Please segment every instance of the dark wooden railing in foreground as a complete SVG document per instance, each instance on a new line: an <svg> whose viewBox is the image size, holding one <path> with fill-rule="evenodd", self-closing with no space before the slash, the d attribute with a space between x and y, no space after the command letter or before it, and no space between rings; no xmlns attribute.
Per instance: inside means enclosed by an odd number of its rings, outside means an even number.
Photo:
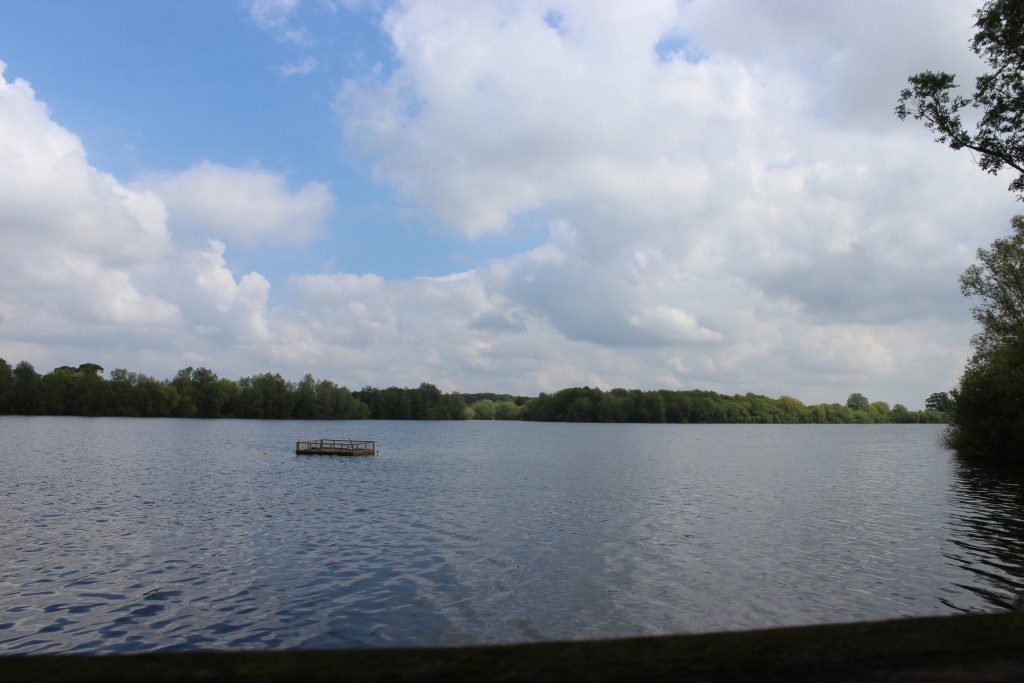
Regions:
<svg viewBox="0 0 1024 683"><path fill-rule="evenodd" d="M337 439L320 439L316 440L301 440L296 442L296 455L328 455L359 456L376 455L375 441L366 440Z"/></svg>
<svg viewBox="0 0 1024 683"><path fill-rule="evenodd" d="M1024 612L999 613L798 627L743 632L457 648L398 648L261 652L257 651L152 653L123 655L48 655L0 656L0 681L7 683L49 683L58 681L105 682L147 681L169 683L196 681L277 683L287 681L370 683L387 681L465 683L487 681L546 683L570 681L647 683L657 681L839 683L858 681L1018 682L1024 679Z"/></svg>

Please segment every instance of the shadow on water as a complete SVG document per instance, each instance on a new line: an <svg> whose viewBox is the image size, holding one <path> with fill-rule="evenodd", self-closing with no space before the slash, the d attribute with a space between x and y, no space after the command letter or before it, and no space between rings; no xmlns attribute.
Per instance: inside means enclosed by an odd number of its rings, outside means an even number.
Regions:
<svg viewBox="0 0 1024 683"><path fill-rule="evenodd" d="M949 541L953 549L946 554L946 558L976 578L971 585L959 585L995 607L1005 609L1024 609L1024 469L994 463L974 462L958 459L951 484L951 537Z"/></svg>

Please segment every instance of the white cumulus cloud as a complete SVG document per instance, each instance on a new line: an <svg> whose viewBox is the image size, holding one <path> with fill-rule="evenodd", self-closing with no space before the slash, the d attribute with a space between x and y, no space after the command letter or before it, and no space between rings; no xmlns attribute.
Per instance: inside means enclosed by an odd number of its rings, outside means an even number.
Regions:
<svg viewBox="0 0 1024 683"><path fill-rule="evenodd" d="M979 67L967 48L975 2L764 2L749 0L446 2L405 0L383 6L379 25L392 49L385 62L348 75L332 104L342 135L380 184L395 193L408 230L442 228L447 240L518 246L442 276L396 278L320 268L331 253L293 273L261 273L235 262L233 249L271 262L270 249L307 248L330 228L336 199L330 187L259 166L233 167L202 160L181 171L151 172L129 184L90 165L81 139L58 123L25 81L0 81L0 356L56 365L92 360L165 376L186 364L205 364L227 377L275 370L294 378L308 372L353 386L434 383L446 390L536 393L573 385L690 388L791 395L808 402L842 400L852 391L913 407L954 381L967 352L972 322L955 280L978 248L1004 232L1015 205L1002 180L979 172L969 157L940 147L916 123L898 121L891 111L907 75L928 68L955 70L966 83ZM254 0L245 4L252 21L281 41L313 45L314 26L300 27L297 1ZM294 74L338 63L327 41L316 41L316 63L293 56ZM315 79L291 79L289 90Z"/></svg>
<svg viewBox="0 0 1024 683"><path fill-rule="evenodd" d="M152 174L142 179L136 186L149 190L164 200L170 213L170 224L175 230L195 232L248 245L268 242L301 244L317 236L323 229L324 222L333 210L333 194L323 182L308 182L292 192L283 176L258 167L235 168L204 161L184 171L171 174Z"/></svg>
<svg viewBox="0 0 1024 683"><path fill-rule="evenodd" d="M378 180L391 185L412 208L469 239L516 230L539 215L551 221L550 241L531 252L496 260L480 271L481 282L505 307L473 322L477 330L552 329L569 341L591 344L594 351L567 364L593 369L583 377L635 377L740 390L784 391L813 398L823 393L826 375L892 386L900 373L917 373L936 357L910 353L903 345L925 348L932 335L969 338L967 305L956 291L956 276L969 263L973 249L1002 231L1014 206L1001 181L979 172L967 158L932 144L925 133L891 113L907 75L926 68L948 68L969 76L979 68L967 49L973 3L831 3L822 6L738 1L438 3L411 1L392 5L381 22L392 43L398 66L374 70L342 86L334 105L345 136L369 161ZM596 349L631 350L607 358Z"/></svg>
<svg viewBox="0 0 1024 683"><path fill-rule="evenodd" d="M9 340L30 344L65 343L77 337L90 339L103 328L118 324L139 330L164 329L178 321L179 311L172 301L140 290L133 272L155 265L170 243L164 203L152 193L131 189L90 165L80 139L54 121L29 84L20 78L9 83L3 76L5 65L0 61L0 238L0 335Z"/></svg>

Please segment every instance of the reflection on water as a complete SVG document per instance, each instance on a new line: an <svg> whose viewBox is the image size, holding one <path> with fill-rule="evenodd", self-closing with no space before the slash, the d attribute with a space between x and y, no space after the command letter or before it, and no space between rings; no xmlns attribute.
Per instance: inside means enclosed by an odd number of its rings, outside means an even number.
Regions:
<svg viewBox="0 0 1024 683"><path fill-rule="evenodd" d="M979 596L987 603L998 608L1017 609L1024 607L1024 472L1003 464L957 462L951 486L951 551L945 555L975 580L957 585Z"/></svg>
<svg viewBox="0 0 1024 683"><path fill-rule="evenodd" d="M615 425L503 423L220 421L0 417L0 654L15 653L461 645L711 631L973 611L1021 605L1021 480L960 465L935 443L940 425ZM377 439L379 458L295 457L296 439L333 436Z"/></svg>

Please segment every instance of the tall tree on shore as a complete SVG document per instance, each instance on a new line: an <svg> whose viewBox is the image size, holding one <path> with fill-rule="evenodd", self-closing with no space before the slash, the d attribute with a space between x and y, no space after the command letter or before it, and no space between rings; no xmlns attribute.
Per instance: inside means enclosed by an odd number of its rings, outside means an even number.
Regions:
<svg viewBox="0 0 1024 683"><path fill-rule="evenodd" d="M863 395L855 391L854 393L850 394L846 402L846 406L852 410L866 410L869 406L869 400Z"/></svg>
<svg viewBox="0 0 1024 683"><path fill-rule="evenodd" d="M981 330L971 339L975 351L954 393L947 443L963 454L1024 459L1024 216L1016 216L1012 221L1012 236L996 240L989 249L978 249L979 265L971 265L960 278L962 293L980 302L971 311Z"/></svg>
<svg viewBox="0 0 1024 683"><path fill-rule="evenodd" d="M36 415L45 413L46 406L41 376L37 373L33 365L25 361L20 361L13 370L14 384L14 396L15 408L19 414Z"/></svg>
<svg viewBox="0 0 1024 683"><path fill-rule="evenodd" d="M971 310L981 329L971 341L975 351L952 395L946 443L963 455L1024 459L1024 217L1013 218L1011 237L994 241L989 249L978 249L979 264L970 266L960 278L961 292L979 303ZM911 116L937 135L935 140L956 150L967 149L975 153L979 168L993 175L1007 169L1015 173L1008 189L1024 202L1024 0L987 0L976 13L976 32L970 47L992 70L977 78L971 98L958 93L955 75L927 70L908 78L910 87L902 90L895 114L904 120ZM968 131L961 120L961 113L969 110L979 117L973 133Z"/></svg>

